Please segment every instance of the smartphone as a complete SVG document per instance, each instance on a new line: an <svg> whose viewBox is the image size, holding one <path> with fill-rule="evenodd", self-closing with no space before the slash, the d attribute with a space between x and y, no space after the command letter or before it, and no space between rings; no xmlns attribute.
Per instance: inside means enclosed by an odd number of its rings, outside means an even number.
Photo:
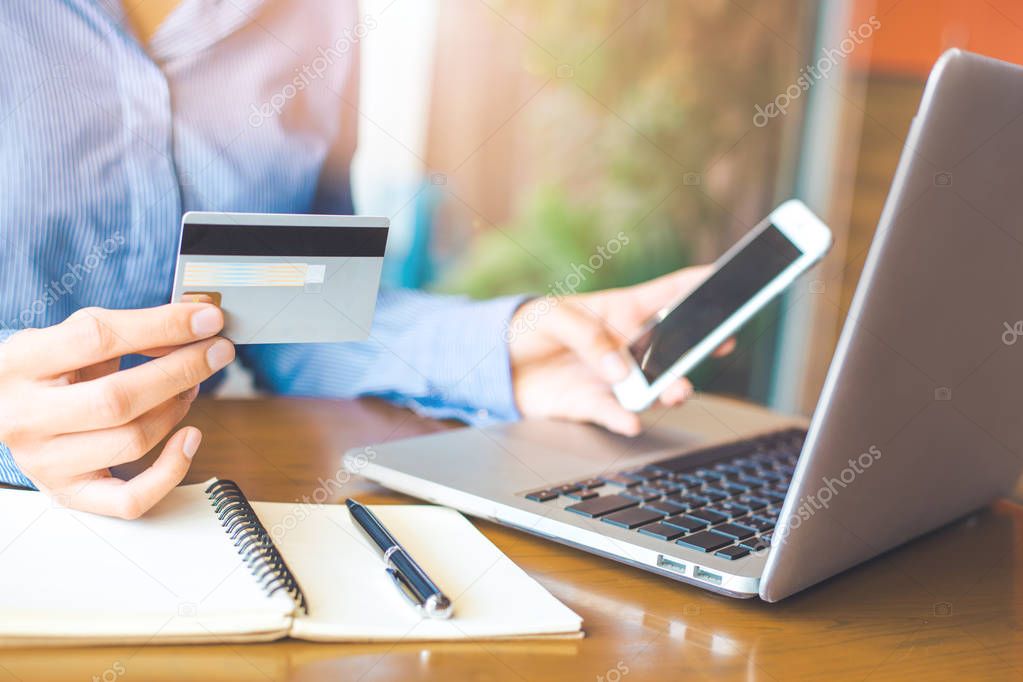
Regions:
<svg viewBox="0 0 1023 682"><path fill-rule="evenodd" d="M799 200L789 200L782 204L726 252L715 264L713 272L698 287L676 303L653 316L627 350L626 360L630 365L630 374L613 388L616 396L625 409L637 411L647 408L672 381L685 375L735 333L752 317L802 274L823 257L832 244L831 231Z"/></svg>

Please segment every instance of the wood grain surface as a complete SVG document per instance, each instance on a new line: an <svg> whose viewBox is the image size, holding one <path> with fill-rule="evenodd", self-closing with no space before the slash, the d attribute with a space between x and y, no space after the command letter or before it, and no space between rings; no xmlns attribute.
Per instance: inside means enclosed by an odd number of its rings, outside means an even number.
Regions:
<svg viewBox="0 0 1023 682"><path fill-rule="evenodd" d="M482 521L476 525L510 557L584 618L586 638L576 641L426 644L403 642L371 645L315 644L292 641L253 645L95 647L86 649L32 649L0 651L0 680L315 680L590 680L601 682L652 680L790 680L1023 679L1023 566L1023 506L1004 501L776 605L725 598ZM206 436L187 480L197 482L214 475L235 479L252 499L286 501L324 498L336 503L350 494L370 503L411 502L364 480L338 475L341 455L347 449L451 427L374 400L336 401L273 398L244 401L198 400L188 420L202 428ZM684 407L680 412L706 410L706 403Z"/></svg>

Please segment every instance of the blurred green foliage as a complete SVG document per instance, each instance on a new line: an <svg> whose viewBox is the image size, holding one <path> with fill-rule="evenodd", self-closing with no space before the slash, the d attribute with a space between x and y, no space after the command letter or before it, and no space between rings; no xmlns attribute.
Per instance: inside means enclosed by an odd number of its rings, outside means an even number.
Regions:
<svg viewBox="0 0 1023 682"><path fill-rule="evenodd" d="M631 240L634 233L602 215L602 207L573 201L563 189L555 186L546 186L534 192L524 210L512 225L493 229L478 236L472 246L471 255L462 269L455 271L455 288L479 297L526 291L545 293L554 283L562 283L576 264L586 264L592 257L601 265L576 288L578 292L598 290L643 281L672 270L689 261L687 246L671 229L643 235L644 242L641 249L632 248ZM598 246L604 246L622 232L629 235L630 244L612 256L597 258Z"/></svg>
<svg viewBox="0 0 1023 682"><path fill-rule="evenodd" d="M533 180L511 221L476 236L440 286L482 297L517 291L544 291L622 230L630 236L630 245L584 281L580 291L636 283L717 254L767 212L778 191L775 181L784 140L783 123L757 128L752 124L753 105L770 101L794 78L803 58L794 47L808 40L807 2L775 0L761 2L653 0L646 2L596 1L500 0L492 3L496 11L515 24L530 41L528 65L543 88L523 114L529 116L529 137L522 145L537 151L553 141L575 150L569 158L551 159L540 154L527 174Z"/></svg>

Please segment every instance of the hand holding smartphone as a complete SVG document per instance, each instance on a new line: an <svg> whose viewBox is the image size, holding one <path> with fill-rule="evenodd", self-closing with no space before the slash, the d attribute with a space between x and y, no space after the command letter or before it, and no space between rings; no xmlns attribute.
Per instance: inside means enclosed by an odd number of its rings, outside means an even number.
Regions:
<svg viewBox="0 0 1023 682"><path fill-rule="evenodd" d="M672 381L685 375L735 333L746 322L826 254L832 243L831 231L801 201L789 200L782 204L716 261L712 274L698 287L674 305L661 311L651 319L627 349L626 360L630 366L630 374L613 388L616 396L625 409L637 411L647 408Z"/></svg>

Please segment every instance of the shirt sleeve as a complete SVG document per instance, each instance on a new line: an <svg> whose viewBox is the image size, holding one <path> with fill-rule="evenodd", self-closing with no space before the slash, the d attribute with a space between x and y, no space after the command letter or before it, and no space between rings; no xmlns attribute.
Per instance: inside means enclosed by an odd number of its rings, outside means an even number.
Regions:
<svg viewBox="0 0 1023 682"><path fill-rule="evenodd" d="M458 419L476 425L519 418L512 389L507 338L508 323L524 298L507 297L484 301L452 296L438 296L410 290L381 291L371 333L367 341L332 344L278 344L239 346L239 359L253 372L257 386L279 394L314 397L342 397L377 396L402 404L430 417Z"/></svg>
<svg viewBox="0 0 1023 682"><path fill-rule="evenodd" d="M20 471L14 461L9 449L4 443L0 442L0 483L23 487L34 488L34 486Z"/></svg>

